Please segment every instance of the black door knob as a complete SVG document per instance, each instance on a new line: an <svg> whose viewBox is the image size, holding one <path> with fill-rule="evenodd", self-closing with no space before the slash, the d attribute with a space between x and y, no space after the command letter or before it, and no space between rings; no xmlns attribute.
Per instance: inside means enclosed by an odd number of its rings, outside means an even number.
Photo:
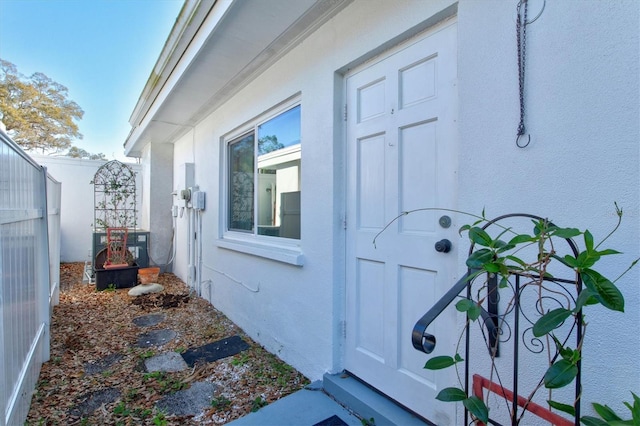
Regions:
<svg viewBox="0 0 640 426"><path fill-rule="evenodd" d="M452 245L450 241L447 239L442 239L435 244L435 249L437 252L448 253L451 249Z"/></svg>

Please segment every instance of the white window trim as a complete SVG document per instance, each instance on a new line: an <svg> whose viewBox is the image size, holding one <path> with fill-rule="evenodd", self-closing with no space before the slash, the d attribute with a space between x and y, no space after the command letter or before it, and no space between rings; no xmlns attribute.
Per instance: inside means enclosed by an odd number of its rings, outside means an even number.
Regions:
<svg viewBox="0 0 640 426"><path fill-rule="evenodd" d="M222 162L221 175L222 188L219 206L220 218L220 233L217 243L218 247L238 252L265 258L301 267L304 263L304 257L301 247L301 240L296 240L245 233L228 229L229 187L229 143L241 136L257 129L258 125L271 119L284 112L301 104L301 96L298 94L229 132L221 137L221 158ZM301 143L291 147L281 154L301 158Z"/></svg>
<svg viewBox="0 0 640 426"><path fill-rule="evenodd" d="M237 237L230 235L225 235L218 240L218 246L221 248L265 258L301 267L304 263L304 256L299 247L295 248L290 248L285 246L264 241L258 238L249 237L241 238L241 235ZM231 230L224 234L237 234Z"/></svg>

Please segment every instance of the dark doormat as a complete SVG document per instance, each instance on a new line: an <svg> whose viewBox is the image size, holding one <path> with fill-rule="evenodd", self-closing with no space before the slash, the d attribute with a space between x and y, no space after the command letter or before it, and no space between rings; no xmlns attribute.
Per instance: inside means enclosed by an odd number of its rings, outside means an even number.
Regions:
<svg viewBox="0 0 640 426"><path fill-rule="evenodd" d="M227 338L195 348L188 350L181 354L187 364L192 368L197 361L211 362L230 356L234 355L249 348L248 344L240 338L241 337L237 335Z"/></svg>
<svg viewBox="0 0 640 426"><path fill-rule="evenodd" d="M314 426L348 426L341 418L336 415L334 415L313 425Z"/></svg>

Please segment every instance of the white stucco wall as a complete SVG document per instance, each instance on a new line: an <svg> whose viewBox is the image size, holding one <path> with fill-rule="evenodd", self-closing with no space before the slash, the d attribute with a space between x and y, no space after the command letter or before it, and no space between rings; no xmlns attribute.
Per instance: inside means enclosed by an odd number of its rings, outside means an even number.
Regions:
<svg viewBox="0 0 640 426"><path fill-rule="evenodd" d="M484 207L489 217L515 212L526 212L550 218L558 225L588 228L598 241L605 237L616 224L614 201L624 209L623 225L604 246L614 247L625 254L604 258L597 268L613 280L640 255L639 144L639 23L640 3L632 0L623 2L591 1L547 2L541 18L527 28L526 89L526 124L532 142L525 150L515 147L515 137L519 116L515 29L515 3L506 7L503 1L462 1L459 10L459 71L460 161L459 188L461 210L479 213ZM585 309L588 325L583 364L584 407L590 409L590 401L607 402L621 413L628 412L621 403L640 389L640 358L634 355L640 347L639 322L639 271L637 267L617 283L626 298L626 314L614 313L600 307Z"/></svg>
<svg viewBox="0 0 640 426"><path fill-rule="evenodd" d="M325 372L342 370L340 323L343 319L344 279L344 231L341 224L344 211L342 156L344 152L343 140L334 137L342 133L342 122L338 111L342 111L342 81L334 79L336 72L384 45L391 39L446 7L450 2L425 2L411 3L420 10L399 7L394 2L357 2L305 40L281 61L273 66L175 144L174 171L184 162L195 162L196 184L207 193L208 207L203 217L204 265L202 269L205 296L209 290L212 302L250 335L311 378L318 379ZM304 266L299 267L216 247L221 219L214 203L220 199L221 137L236 127L256 117L297 93L301 93L302 113L302 234L301 247L305 259ZM188 276L185 255L186 216L177 220L178 248L175 270L184 280Z"/></svg>
<svg viewBox="0 0 640 426"><path fill-rule="evenodd" d="M344 316L344 149L342 121L343 79L340 73L392 44L399 36L449 6L451 1L397 1L355 1L174 144L174 183L181 163L195 162L195 181L207 194L207 208L203 215L203 294L252 337L314 380L326 372L342 369L340 324ZM542 17L528 28L527 45L526 126L533 140L525 150L515 147L515 135L519 117L515 29L516 2L463 0L458 4L459 60L459 175L458 196L460 209L479 214L484 207L489 217L514 212L526 212L548 217L562 226L588 227L597 238L603 238L615 223L614 200L625 209L625 219L618 233L607 243L626 254L603 261L601 272L614 278L640 255L639 221L638 26L639 4L634 0L615 2L548 2ZM221 199L221 136L299 92L302 100L302 249L305 260L302 268L217 247L222 222L217 204ZM618 283L627 300L627 314L613 313L591 307L584 365L584 402L599 400L622 410L620 401L640 390L640 358L634 355L640 346L639 273L636 268ZM186 245L187 215L177 219L177 256L174 271L186 281L187 273ZM465 268L461 257L460 272Z"/></svg>
<svg viewBox="0 0 640 426"><path fill-rule="evenodd" d="M61 184L61 239L60 258L61 262L83 262L87 260L91 251L92 239L92 228L94 217L94 187L90 183L99 167L103 165L106 161L35 155L30 155L40 164L47 167L47 171ZM141 187L142 177L140 173L142 165L126 163L137 173L138 203L142 194Z"/></svg>

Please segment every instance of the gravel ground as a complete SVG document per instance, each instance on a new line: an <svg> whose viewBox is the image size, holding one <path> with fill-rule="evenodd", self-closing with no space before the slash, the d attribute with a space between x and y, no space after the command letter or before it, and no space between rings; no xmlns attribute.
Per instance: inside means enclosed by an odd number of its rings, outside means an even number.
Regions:
<svg viewBox="0 0 640 426"><path fill-rule="evenodd" d="M60 304L54 308L51 330L51 359L43 365L27 421L31 425L177 425L224 424L258 409L305 386L309 382L304 376L250 339L244 332L204 299L189 293L188 287L173 274L161 274L158 281L166 288L163 293L133 298L127 294L127 289L97 292L94 285L82 284L83 263L61 264L61 285ZM183 372L149 373L144 370L144 360L167 351L183 352L187 350L238 334L250 347L236 355L209 363L199 363ZM202 381L214 383L216 387L210 406L198 416L171 416L155 407L157 402L168 395ZM177 337L160 348L140 348L135 345L139 335L145 331L168 329L177 332ZM159 324L142 328L132 322L134 318L153 313L162 313L166 318Z"/></svg>

